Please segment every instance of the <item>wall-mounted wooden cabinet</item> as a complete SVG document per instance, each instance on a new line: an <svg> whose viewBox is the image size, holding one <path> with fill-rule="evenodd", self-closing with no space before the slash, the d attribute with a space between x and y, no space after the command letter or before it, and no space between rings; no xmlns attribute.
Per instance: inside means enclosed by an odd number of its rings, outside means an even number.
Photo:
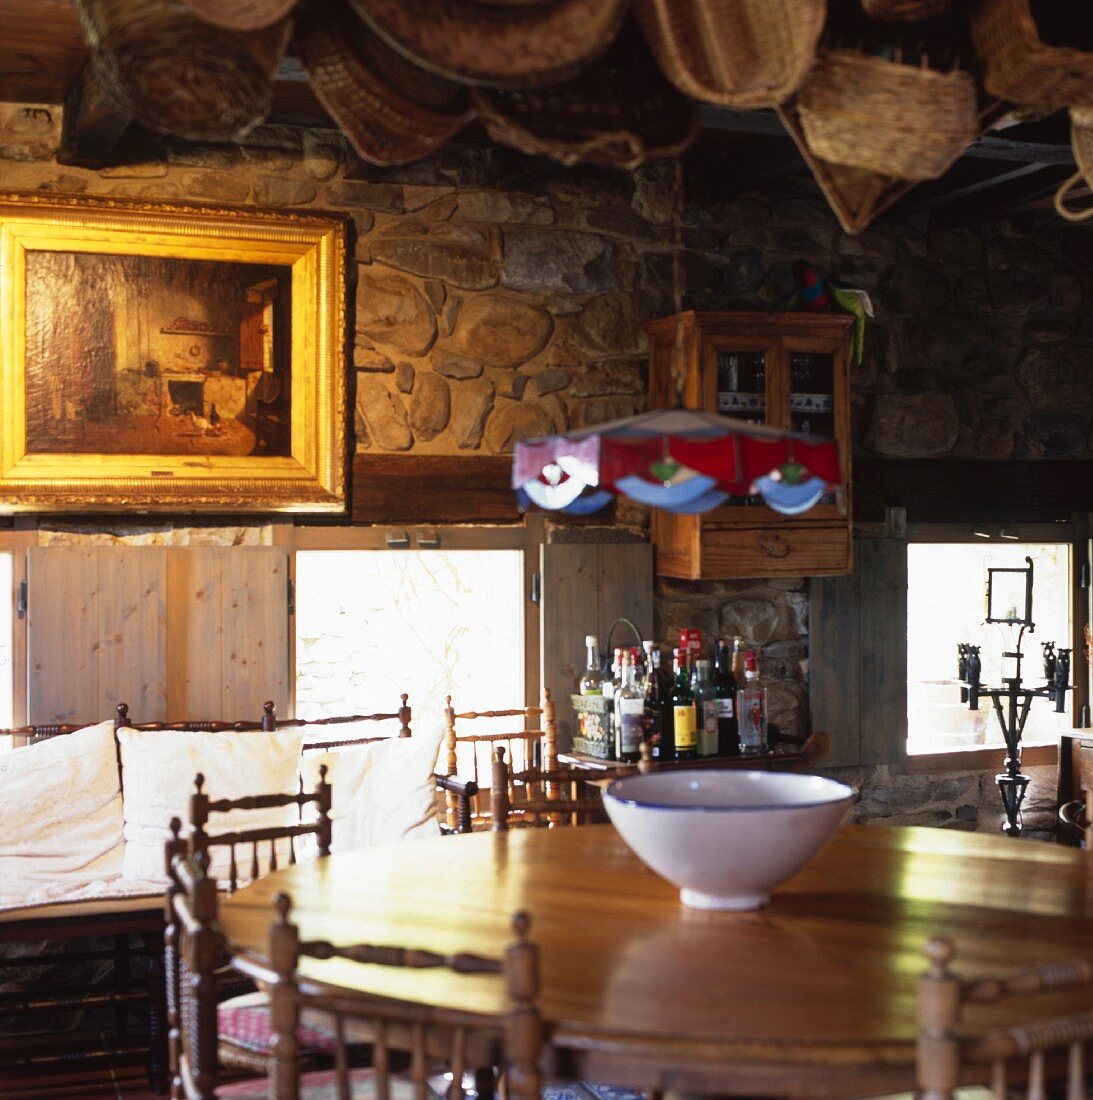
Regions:
<svg viewBox="0 0 1093 1100"><path fill-rule="evenodd" d="M732 498L724 505L700 516L681 516L654 509L652 523L658 575L688 579L845 574L851 569L850 436L848 380L849 331L854 318L847 314L732 312L686 312L650 323L650 408L666 408L675 405L676 374L682 370L682 396L685 407L720 412L740 419L836 438L840 454L843 486L801 516L786 516L772 511L758 497Z"/></svg>

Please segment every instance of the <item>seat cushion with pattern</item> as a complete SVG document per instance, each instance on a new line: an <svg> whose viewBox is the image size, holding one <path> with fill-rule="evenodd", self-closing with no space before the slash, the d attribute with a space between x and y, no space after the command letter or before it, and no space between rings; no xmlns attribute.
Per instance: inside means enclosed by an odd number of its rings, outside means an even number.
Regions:
<svg viewBox="0 0 1093 1100"><path fill-rule="evenodd" d="M218 1006L217 1017L219 1044L223 1060L231 1061L230 1052L235 1049L263 1057L270 1055L272 1048L272 1030L268 1006L268 996L261 991L242 995L225 1001ZM315 1021L305 1021L297 1029L297 1037L303 1053L333 1056L335 1048L333 1032L319 1027Z"/></svg>
<svg viewBox="0 0 1093 1100"><path fill-rule="evenodd" d="M323 1070L305 1074L299 1079L299 1100L339 1100L337 1073L333 1070ZM267 1100L270 1095L270 1082L265 1078L234 1083L217 1089L217 1096L239 1100ZM369 1069L350 1070L350 1100L376 1100L377 1094L374 1070ZM393 1075L389 1080L389 1089L391 1100L416 1100L417 1093L413 1082ZM429 1091L428 1095L438 1100L445 1100L444 1095Z"/></svg>

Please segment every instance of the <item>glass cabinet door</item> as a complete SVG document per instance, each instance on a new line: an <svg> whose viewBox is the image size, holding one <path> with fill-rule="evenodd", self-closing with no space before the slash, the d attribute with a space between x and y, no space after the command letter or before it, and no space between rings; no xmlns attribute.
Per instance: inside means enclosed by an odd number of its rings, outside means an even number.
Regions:
<svg viewBox="0 0 1093 1100"><path fill-rule="evenodd" d="M735 418L761 424L766 420L767 410L766 392L767 356L764 350L733 350L718 348L717 353L717 411Z"/></svg>
<svg viewBox="0 0 1093 1100"><path fill-rule="evenodd" d="M834 396L834 356L828 353L795 350L789 353L790 387L790 424L791 430L829 437L835 436Z"/></svg>

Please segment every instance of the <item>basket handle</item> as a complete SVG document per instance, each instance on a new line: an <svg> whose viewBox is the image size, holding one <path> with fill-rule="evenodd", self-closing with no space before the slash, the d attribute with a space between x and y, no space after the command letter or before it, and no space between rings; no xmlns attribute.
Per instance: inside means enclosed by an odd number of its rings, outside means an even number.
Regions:
<svg viewBox="0 0 1093 1100"><path fill-rule="evenodd" d="M1055 195L1054 202L1055 209L1063 218L1075 222L1083 221L1093 216L1093 204L1082 210L1067 209L1064 201L1070 192L1084 177L1082 172L1078 171L1061 185Z"/></svg>

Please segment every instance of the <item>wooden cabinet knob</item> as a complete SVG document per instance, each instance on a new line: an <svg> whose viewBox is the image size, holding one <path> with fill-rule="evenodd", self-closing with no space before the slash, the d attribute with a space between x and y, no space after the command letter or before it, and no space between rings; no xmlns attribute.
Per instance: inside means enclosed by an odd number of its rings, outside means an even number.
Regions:
<svg viewBox="0 0 1093 1100"><path fill-rule="evenodd" d="M792 551L792 546L778 539L769 542L761 543L760 547L769 557L779 559L788 557Z"/></svg>

